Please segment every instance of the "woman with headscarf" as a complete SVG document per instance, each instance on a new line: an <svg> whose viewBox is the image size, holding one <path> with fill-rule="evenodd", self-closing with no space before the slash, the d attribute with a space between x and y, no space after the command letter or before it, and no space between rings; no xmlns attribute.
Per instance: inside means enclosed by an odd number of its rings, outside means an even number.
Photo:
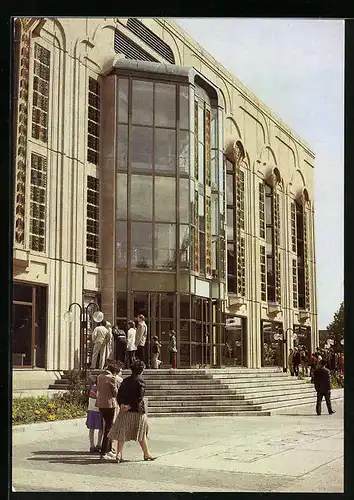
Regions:
<svg viewBox="0 0 354 500"><path fill-rule="evenodd" d="M143 451L143 456L145 461L151 461L156 459L151 454L147 443L148 427L148 423L144 401L145 387L145 383L141 375L146 365L141 360L135 360L131 366L131 375L123 380L118 392L117 399L120 410L115 422L109 433L109 439L118 441L116 461L118 463L123 462L122 455L125 442L130 441L138 441Z"/></svg>

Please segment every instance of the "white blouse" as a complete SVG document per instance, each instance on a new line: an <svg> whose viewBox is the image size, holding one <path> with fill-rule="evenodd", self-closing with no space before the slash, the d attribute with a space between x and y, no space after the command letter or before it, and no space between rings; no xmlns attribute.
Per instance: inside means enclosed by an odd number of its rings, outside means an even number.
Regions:
<svg viewBox="0 0 354 500"><path fill-rule="evenodd" d="M134 351L137 349L135 345L136 329L134 328L130 328L127 333L127 351Z"/></svg>

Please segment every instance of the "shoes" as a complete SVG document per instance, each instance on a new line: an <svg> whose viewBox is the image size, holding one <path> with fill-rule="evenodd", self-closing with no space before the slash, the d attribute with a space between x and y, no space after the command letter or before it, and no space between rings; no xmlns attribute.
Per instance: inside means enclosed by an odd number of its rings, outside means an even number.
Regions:
<svg viewBox="0 0 354 500"><path fill-rule="evenodd" d="M89 449L90 453L96 453L97 452L96 447L90 447L90 451Z"/></svg>
<svg viewBox="0 0 354 500"><path fill-rule="evenodd" d="M335 409L334 411L333 409L330 413L329 411L329 415L336 413Z"/></svg>
<svg viewBox="0 0 354 500"><path fill-rule="evenodd" d="M105 455L100 455L100 459L110 461L114 460L114 458L106 453Z"/></svg>
<svg viewBox="0 0 354 500"><path fill-rule="evenodd" d="M112 451L111 451L106 454L106 455L111 458L114 459L116 458L116 453L115 453Z"/></svg>
<svg viewBox="0 0 354 500"><path fill-rule="evenodd" d="M144 457L144 461L152 461L156 460L157 457Z"/></svg>
<svg viewBox="0 0 354 500"><path fill-rule="evenodd" d="M95 452L100 453L101 451L101 447L98 445L94 447Z"/></svg>
<svg viewBox="0 0 354 500"><path fill-rule="evenodd" d="M126 461L124 460L120 457L116 456L118 457L115 457L116 464L117 463L122 463Z"/></svg>

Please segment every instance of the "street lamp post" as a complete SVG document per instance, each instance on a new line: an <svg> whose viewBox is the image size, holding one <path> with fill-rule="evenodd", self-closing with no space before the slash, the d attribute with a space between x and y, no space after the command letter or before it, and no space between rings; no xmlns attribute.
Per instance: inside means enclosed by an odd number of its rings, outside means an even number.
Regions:
<svg viewBox="0 0 354 500"><path fill-rule="evenodd" d="M87 340L88 318L89 310L91 306L95 306L97 308L97 312L101 310L96 302L91 302L85 307L76 302L72 302L69 306L68 311L64 314L65 320L72 321L73 315L71 310L74 305L78 306L80 313L80 370L83 370L85 375L85 381L87 377ZM101 315L103 320L103 314Z"/></svg>

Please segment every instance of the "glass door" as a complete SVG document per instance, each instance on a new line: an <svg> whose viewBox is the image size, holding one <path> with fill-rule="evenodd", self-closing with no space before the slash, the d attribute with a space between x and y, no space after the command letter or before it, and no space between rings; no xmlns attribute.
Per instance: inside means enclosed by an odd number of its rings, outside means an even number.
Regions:
<svg viewBox="0 0 354 500"><path fill-rule="evenodd" d="M35 343L33 318L32 304L18 303L14 302L12 311L13 315L12 351L13 355L13 366L17 368L29 367L33 367L33 355Z"/></svg>

